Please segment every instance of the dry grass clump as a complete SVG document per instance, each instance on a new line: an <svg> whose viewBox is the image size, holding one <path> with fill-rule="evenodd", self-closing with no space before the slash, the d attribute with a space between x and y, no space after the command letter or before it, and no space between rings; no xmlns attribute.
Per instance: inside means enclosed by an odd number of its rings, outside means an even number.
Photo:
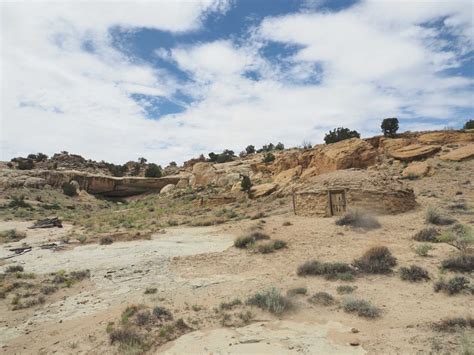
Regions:
<svg viewBox="0 0 474 355"><path fill-rule="evenodd" d="M376 218L366 213L362 212L358 210L353 210L348 212L343 216L336 221L336 225L343 226L350 226L354 228L371 229L376 229L382 227Z"/></svg>
<svg viewBox="0 0 474 355"><path fill-rule="evenodd" d="M19 265L11 265L6 268L5 273L10 273L23 272L24 270L23 266Z"/></svg>
<svg viewBox="0 0 474 355"><path fill-rule="evenodd" d="M396 258L393 256L388 248L384 246L377 246L369 249L365 252L361 258L354 260L354 266L358 268L361 272L375 274L383 274L390 273L392 269L396 264Z"/></svg>
<svg viewBox="0 0 474 355"><path fill-rule="evenodd" d="M306 262L298 267L297 272L297 276L324 276L326 279L331 280L339 279L346 280L352 280L355 274L355 270L348 264L339 262L331 263L327 262L323 263L316 260L312 260L307 262Z"/></svg>
<svg viewBox="0 0 474 355"><path fill-rule="evenodd" d="M75 283L83 280L87 278L90 278L90 272L89 270L85 270L73 271L69 273L68 273L64 270L60 270L52 275L55 277L53 277L52 282L55 284L64 284L68 287Z"/></svg>
<svg viewBox="0 0 474 355"><path fill-rule="evenodd" d="M59 287L48 285L41 287L41 293L48 295L53 293L57 291Z"/></svg>
<svg viewBox="0 0 474 355"><path fill-rule="evenodd" d="M346 299L343 303L343 308L345 312L350 313L356 313L358 316L368 318L378 318L381 314L381 310L373 305L369 302L364 300L352 299Z"/></svg>
<svg viewBox="0 0 474 355"><path fill-rule="evenodd" d="M29 308L40 304L44 304L45 300L44 296L39 296L36 298L32 299L28 299L23 302L20 302L20 295L17 295L12 302L13 306L14 305L12 309L13 311L23 309Z"/></svg>
<svg viewBox="0 0 474 355"><path fill-rule="evenodd" d="M442 268L453 271L462 272L474 272L474 254L462 254L448 259L447 259L442 262Z"/></svg>
<svg viewBox="0 0 474 355"><path fill-rule="evenodd" d="M424 269L423 268L416 265L412 265L409 267L401 267L400 270L400 275L401 279L405 281L416 282L430 279L428 272Z"/></svg>
<svg viewBox="0 0 474 355"><path fill-rule="evenodd" d="M161 320L172 320L173 318L173 317L170 311L164 307L158 306L157 306L153 308L153 315L157 318Z"/></svg>
<svg viewBox="0 0 474 355"><path fill-rule="evenodd" d="M293 288L287 291L287 296L291 296L290 297L297 295L306 295L307 293L307 288L305 287L295 287L297 288Z"/></svg>
<svg viewBox="0 0 474 355"><path fill-rule="evenodd" d="M429 208L426 213L425 220L426 218L426 222L431 224L438 225L450 225L455 223L456 221L457 220L449 216L442 215L438 210L431 208Z"/></svg>
<svg viewBox="0 0 474 355"><path fill-rule="evenodd" d="M110 332L109 335L110 344L120 343L119 350L124 353L137 354L142 353L145 349L145 344L143 338L137 332L133 330L128 328L122 329L115 329Z"/></svg>
<svg viewBox="0 0 474 355"><path fill-rule="evenodd" d="M234 242L234 246L238 248L246 248L251 244L255 243L256 241L263 240L267 240L271 238L266 234L261 232L256 231L244 236L238 237Z"/></svg>
<svg viewBox="0 0 474 355"><path fill-rule="evenodd" d="M236 298L229 302L223 302L219 305L219 309L224 310L229 310L235 307L235 306L242 305L242 301L240 299Z"/></svg>
<svg viewBox="0 0 474 355"><path fill-rule="evenodd" d="M453 277L447 281L442 279L436 282L434 286L434 291L437 292L443 291L449 295L457 294L463 291L467 291L469 293L474 293L474 288L470 286L470 281L466 277L458 275Z"/></svg>
<svg viewBox="0 0 474 355"><path fill-rule="evenodd" d="M256 249L259 253L266 254L271 253L277 250L287 247L287 243L285 241L279 240L270 240L272 241L265 242L258 245Z"/></svg>
<svg viewBox="0 0 474 355"><path fill-rule="evenodd" d="M440 235L439 231L436 228L432 227L428 227L430 228L425 228L421 230L413 236L414 241L425 242L430 242L435 243L439 242L438 237Z"/></svg>
<svg viewBox="0 0 474 355"><path fill-rule="evenodd" d="M465 318L463 317L459 317L447 318L433 324L433 329L444 332L454 332L461 329L466 328L474 328L474 318L469 316Z"/></svg>
<svg viewBox="0 0 474 355"><path fill-rule="evenodd" d="M144 294L156 294L158 290L157 288L146 288L146 291L145 289Z"/></svg>
<svg viewBox="0 0 474 355"><path fill-rule="evenodd" d="M26 237L26 233L24 232L18 231L15 229L9 229L11 230L0 231L0 243L4 243L15 242L25 238Z"/></svg>
<svg viewBox="0 0 474 355"><path fill-rule="evenodd" d="M286 222L283 222L282 226L291 226L292 224L292 223L288 221L284 221Z"/></svg>
<svg viewBox="0 0 474 355"><path fill-rule="evenodd" d="M358 288L355 286L345 285L341 285L336 288L337 293L340 294L349 294L355 291Z"/></svg>
<svg viewBox="0 0 474 355"><path fill-rule="evenodd" d="M252 296L247 299L246 303L247 305L256 306L273 314L279 315L292 308L293 304L290 299L282 295L280 291L276 288L272 288L265 291L259 292Z"/></svg>
<svg viewBox="0 0 474 355"><path fill-rule="evenodd" d="M423 257L427 257L429 254L429 250L430 252L433 248L430 244L426 243L419 244L421 245L416 246L415 250L416 254Z"/></svg>
<svg viewBox="0 0 474 355"><path fill-rule="evenodd" d="M333 296L326 292L319 292L308 298L308 302L312 303L313 304L327 306L332 305L336 302Z"/></svg>
<svg viewBox="0 0 474 355"><path fill-rule="evenodd" d="M197 226L195 227L204 226L210 226L222 224L226 222L226 219L219 217L206 217L208 218L198 219L193 221L188 224L191 226Z"/></svg>
<svg viewBox="0 0 474 355"><path fill-rule="evenodd" d="M263 212L258 212L256 213L250 217L251 220L255 220L260 219L266 217L266 214Z"/></svg>
<svg viewBox="0 0 474 355"><path fill-rule="evenodd" d="M113 243L115 241L109 236L105 236L101 238L99 242L101 246L102 245L109 245Z"/></svg>

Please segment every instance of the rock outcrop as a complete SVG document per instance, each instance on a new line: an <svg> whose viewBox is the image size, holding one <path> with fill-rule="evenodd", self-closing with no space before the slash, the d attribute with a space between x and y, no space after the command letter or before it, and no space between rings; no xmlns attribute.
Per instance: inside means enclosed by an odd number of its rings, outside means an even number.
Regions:
<svg viewBox="0 0 474 355"><path fill-rule="evenodd" d="M456 161L460 161L467 160L473 158L474 158L474 144L470 144L465 146L464 146L454 150L446 154L440 156L440 159L445 160Z"/></svg>
<svg viewBox="0 0 474 355"><path fill-rule="evenodd" d="M404 177L423 177L427 175L428 175L431 170L431 166L426 162L415 162L410 164L403 170L402 175Z"/></svg>
<svg viewBox="0 0 474 355"><path fill-rule="evenodd" d="M267 183L258 185L252 187L250 191L250 196L253 198L258 198L263 197L269 195L277 190L278 186L278 184L272 183Z"/></svg>
<svg viewBox="0 0 474 355"><path fill-rule="evenodd" d="M388 155L396 159L409 162L409 161L425 159L435 154L441 150L441 146L437 145L430 145L413 144L388 152Z"/></svg>

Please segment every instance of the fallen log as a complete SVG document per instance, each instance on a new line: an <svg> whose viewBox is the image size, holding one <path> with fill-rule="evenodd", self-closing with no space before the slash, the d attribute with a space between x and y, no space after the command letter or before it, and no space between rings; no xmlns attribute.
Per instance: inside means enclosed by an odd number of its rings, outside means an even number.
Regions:
<svg viewBox="0 0 474 355"><path fill-rule="evenodd" d="M55 217L53 218L48 218L36 221L33 225L34 226L29 227L30 229L41 228L53 228L55 227L62 228L62 222L59 218Z"/></svg>

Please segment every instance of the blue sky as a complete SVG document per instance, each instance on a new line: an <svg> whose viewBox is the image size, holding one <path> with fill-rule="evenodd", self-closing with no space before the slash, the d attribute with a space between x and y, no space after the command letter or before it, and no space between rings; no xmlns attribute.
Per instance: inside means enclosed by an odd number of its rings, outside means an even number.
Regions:
<svg viewBox="0 0 474 355"><path fill-rule="evenodd" d="M339 125L357 129L364 137L380 133L380 121L385 117L399 117L402 130L441 129L445 127L459 127L474 116L473 78L473 2L463 0L441 1L366 0L362 1L324 0L303 1L287 0L232 1L227 0L165 1L137 1L119 2L2 2L2 42L1 160L40 151L50 154L64 149L94 159L123 162L144 156L163 165L172 160L180 162L200 154L228 148L238 152L249 144L260 145L281 141L287 146L298 146L304 141L321 143L325 132Z"/></svg>

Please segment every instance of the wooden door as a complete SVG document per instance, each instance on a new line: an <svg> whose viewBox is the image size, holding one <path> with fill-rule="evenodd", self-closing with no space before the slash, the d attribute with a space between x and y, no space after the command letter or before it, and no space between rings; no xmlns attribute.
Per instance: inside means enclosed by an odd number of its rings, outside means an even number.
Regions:
<svg viewBox="0 0 474 355"><path fill-rule="evenodd" d="M346 206L345 191L330 191L329 194L329 200L331 211L331 215L340 215L344 214L346 210Z"/></svg>

